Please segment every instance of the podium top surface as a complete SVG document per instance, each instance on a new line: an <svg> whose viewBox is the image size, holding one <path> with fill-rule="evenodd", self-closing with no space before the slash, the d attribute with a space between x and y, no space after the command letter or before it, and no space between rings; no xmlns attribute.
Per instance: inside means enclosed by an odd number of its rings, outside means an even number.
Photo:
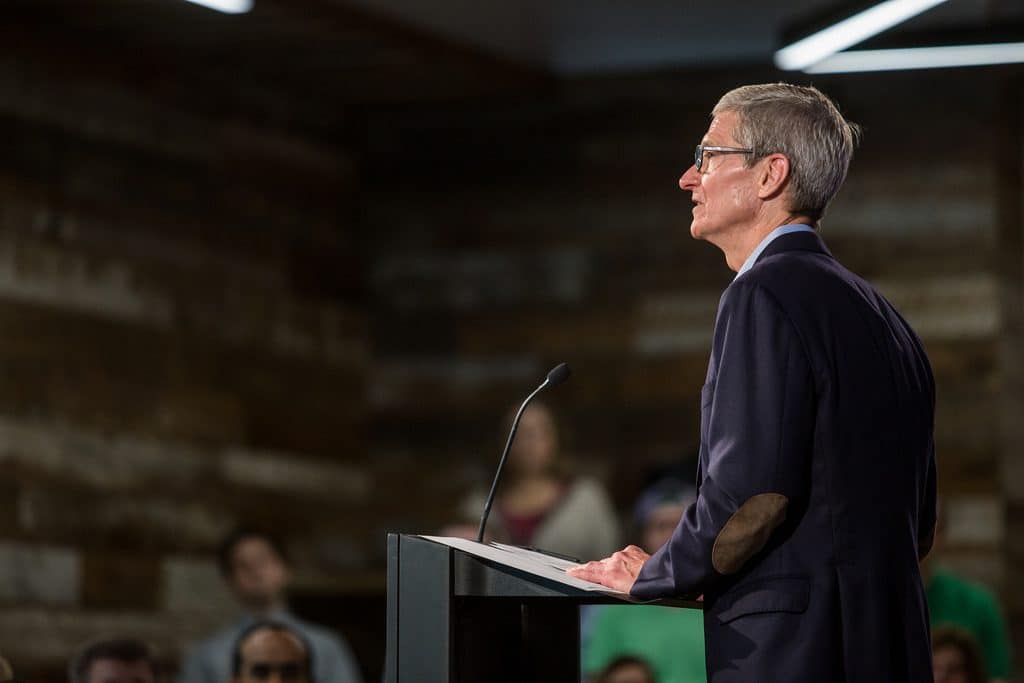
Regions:
<svg viewBox="0 0 1024 683"><path fill-rule="evenodd" d="M678 598L670 598L653 601L643 601L605 586L568 576L564 571L579 564L573 561L523 548L494 543L484 544L462 538L419 535L413 537L453 549L477 561L458 563L456 570L456 592L468 596L496 596L506 594L527 592L539 596L556 596L571 597L580 603L620 603L645 604L702 609L702 602ZM491 572L480 572L480 568L491 568ZM536 587L536 591L531 590L531 584Z"/></svg>
<svg viewBox="0 0 1024 683"><path fill-rule="evenodd" d="M421 536L421 538L457 549L477 557L499 563L504 566L544 578L566 586L589 592L602 593L625 600L629 600L629 595L598 584L571 577L564 571L579 564L568 560L519 547L493 543L486 544L455 537Z"/></svg>

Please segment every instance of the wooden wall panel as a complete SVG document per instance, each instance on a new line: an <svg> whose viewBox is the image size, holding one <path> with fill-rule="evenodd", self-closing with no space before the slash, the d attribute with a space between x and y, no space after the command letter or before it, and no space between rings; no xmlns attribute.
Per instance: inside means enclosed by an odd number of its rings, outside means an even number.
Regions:
<svg viewBox="0 0 1024 683"><path fill-rule="evenodd" d="M454 518L463 493L488 481L503 443L503 416L561 360L571 363L575 376L547 397L561 419L567 452L579 469L603 478L624 515L651 468L689 462L697 446L699 403L718 298L732 277L717 249L688 237L690 200L676 185L718 95L735 84L779 79L779 73L754 69L624 75L568 81L489 100L437 97L477 78L475 66L455 79L379 82L363 75L322 101L309 88L290 101L278 75L261 92L250 72L235 94L222 72L202 79L170 74L164 84L139 83L111 49L75 41L64 58L32 60L40 40L23 36L0 59L0 123L8 133L0 172L0 468L0 568L37 568L53 581L0 596L0 650L31 634L24 661L51 675L73 645L99 629L129 630L159 641L168 660L230 610L211 561L214 544L235 522L256 521L288 535L302 583L317 595L379 589L385 530L433 531ZM1003 261L1019 250L1019 165L992 162L1020 121L1005 121L998 71L884 75L817 80L867 132L846 186L826 218L823 234L840 260L878 285L921 333L937 376L940 484L958 533L947 551L954 566L1004 592L1020 631L1024 606L1017 584L1022 491L1018 428L1020 263ZM348 99L365 89L377 100L418 105L375 107ZM943 144L969 130L969 145Z"/></svg>
<svg viewBox="0 0 1024 683"><path fill-rule="evenodd" d="M63 668L79 643L113 629L153 639L173 671L184 644L235 614L227 596L205 601L182 599L183 594L218 595L212 553L223 536L238 523L265 524L296 547L299 577L315 577L326 592L345 592L345 574L377 566L380 528L363 523L363 515L380 515L365 438L368 331L357 221L357 170L351 154L335 142L308 134L320 125L275 128L272 119L187 105L192 94L169 107L166 97L114 70L31 58L33 41L15 41L0 60L0 125L6 131L0 173L0 544L0 648L26 680L42 680ZM306 114L298 108L285 117L297 122ZM167 72L167 84L183 76Z"/></svg>

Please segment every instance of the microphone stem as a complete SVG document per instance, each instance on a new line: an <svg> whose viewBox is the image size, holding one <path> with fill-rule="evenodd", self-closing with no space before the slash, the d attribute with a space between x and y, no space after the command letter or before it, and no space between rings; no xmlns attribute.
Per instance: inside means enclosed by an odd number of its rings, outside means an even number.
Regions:
<svg viewBox="0 0 1024 683"><path fill-rule="evenodd" d="M508 456L521 418L528 404L542 391L548 386L550 380L546 379L543 383L534 390L522 403L514 419L511 430L498 466L497 471L487 498L479 526L477 542L483 543L484 532L502 472Z"/></svg>

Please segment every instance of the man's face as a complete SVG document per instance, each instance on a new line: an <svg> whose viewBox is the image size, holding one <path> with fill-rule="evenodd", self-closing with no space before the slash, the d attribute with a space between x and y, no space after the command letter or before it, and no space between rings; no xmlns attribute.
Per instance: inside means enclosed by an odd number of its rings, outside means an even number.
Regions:
<svg viewBox="0 0 1024 683"><path fill-rule="evenodd" d="M148 662L144 660L126 661L110 658L103 658L93 661L89 667L86 678L89 683L154 683L153 671Z"/></svg>
<svg viewBox="0 0 1024 683"><path fill-rule="evenodd" d="M515 440L512 447L511 457L515 468L523 474L534 475L547 471L555 457L558 445L556 431L552 415L545 408L534 406L525 411L521 419Z"/></svg>
<svg viewBox="0 0 1024 683"><path fill-rule="evenodd" d="M968 672L966 659L958 647L947 646L934 650L933 657L934 679L935 683L969 683L971 677Z"/></svg>
<svg viewBox="0 0 1024 683"><path fill-rule="evenodd" d="M233 678L233 683L310 683L308 668L309 657L302 643L293 635L287 632L267 629L258 631L250 635L242 644L240 649L241 663L239 674Z"/></svg>
<svg viewBox="0 0 1024 683"><path fill-rule="evenodd" d="M618 667L611 673L606 678L607 683L653 683L652 679L647 669L638 664L625 664Z"/></svg>
<svg viewBox="0 0 1024 683"><path fill-rule="evenodd" d="M757 208L756 167L747 167L748 156L744 154L725 154L706 151L701 172L692 165L679 180L680 189L692 192L693 208L690 230L692 237L709 241L720 247L729 242L729 238L753 223ZM735 112L725 111L714 117L702 141L705 146L744 147L733 137L738 118Z"/></svg>
<svg viewBox="0 0 1024 683"><path fill-rule="evenodd" d="M232 554L232 587L237 597L247 606L258 609L265 609L281 601L290 578L290 572L282 559L267 541L259 537L244 538L236 544Z"/></svg>

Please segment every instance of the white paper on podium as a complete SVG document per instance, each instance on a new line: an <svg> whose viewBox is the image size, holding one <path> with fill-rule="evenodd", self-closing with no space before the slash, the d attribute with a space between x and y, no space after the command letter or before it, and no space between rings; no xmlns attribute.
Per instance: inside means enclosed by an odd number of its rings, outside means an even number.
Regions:
<svg viewBox="0 0 1024 683"><path fill-rule="evenodd" d="M474 556L498 562L504 565L549 579L582 590L620 597L625 600L633 601L629 595L602 585L571 577L565 573L566 569L580 565L578 563L518 547L495 543L487 545L461 538L430 536L423 535L422 538L458 549Z"/></svg>

